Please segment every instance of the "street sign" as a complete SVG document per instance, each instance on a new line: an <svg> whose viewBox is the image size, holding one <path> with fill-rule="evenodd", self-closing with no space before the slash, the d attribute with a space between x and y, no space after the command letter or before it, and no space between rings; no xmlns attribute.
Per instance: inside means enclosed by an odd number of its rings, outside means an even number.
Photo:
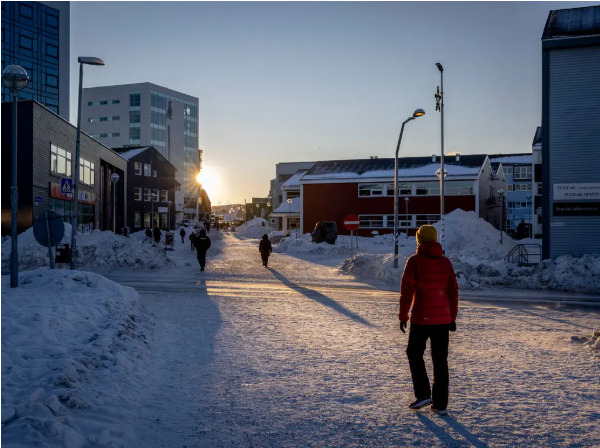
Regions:
<svg viewBox="0 0 600 448"><path fill-rule="evenodd" d="M60 189L61 193L66 194L70 194L73 192L72 179L70 178L61 178Z"/></svg>
<svg viewBox="0 0 600 448"><path fill-rule="evenodd" d="M44 212L40 214L34 219L33 226L33 233L35 238L38 243L45 247L55 247L63 238L65 229L63 220L54 212L50 211L48 212Z"/></svg>
<svg viewBox="0 0 600 448"><path fill-rule="evenodd" d="M353 214L349 214L344 218L344 222L343 223L345 228L350 231L354 231L358 229L360 224L360 221L357 215Z"/></svg>
<svg viewBox="0 0 600 448"><path fill-rule="evenodd" d="M39 196L35 196L34 199L35 204L38 205L42 203L43 201L43 197Z"/></svg>

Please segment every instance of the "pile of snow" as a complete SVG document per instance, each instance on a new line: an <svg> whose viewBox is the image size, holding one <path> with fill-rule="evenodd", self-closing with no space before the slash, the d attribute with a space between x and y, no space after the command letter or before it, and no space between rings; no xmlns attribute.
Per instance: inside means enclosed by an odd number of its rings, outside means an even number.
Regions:
<svg viewBox="0 0 600 448"><path fill-rule="evenodd" d="M325 242L319 243L313 243L310 233L297 236L294 234L281 240L278 246L273 251L283 253L300 253L323 254L346 254L350 255L351 251L355 253L361 252L368 253L388 253L390 248L393 247L393 239L392 235L378 235L374 237L352 237L345 235L338 235L335 245L329 244ZM408 244L412 248L414 248L414 237L410 242L401 238L399 245L403 247Z"/></svg>
<svg viewBox="0 0 600 448"><path fill-rule="evenodd" d="M163 244L156 244L153 240L146 237L143 231L134 233L128 238L108 231L92 230L91 232L77 233L76 237L78 257L76 261L79 267L90 267L111 266L152 269L170 264ZM18 250L19 270L29 270L50 265L48 252L48 248L40 245L35 239L33 232L33 227L18 235L17 246ZM11 244L11 238L7 237L2 241L1 259L3 273L9 271ZM61 243L71 244L71 225L65 222L65 233ZM164 243L164 230L162 239Z"/></svg>
<svg viewBox="0 0 600 448"><path fill-rule="evenodd" d="M240 237L247 238L261 238L264 234L268 234L270 230L268 226L268 222L263 218L257 217L239 226L236 230L236 235Z"/></svg>
<svg viewBox="0 0 600 448"><path fill-rule="evenodd" d="M584 344L584 346L590 350L593 356L600 357L600 329L595 329L592 333L591 337L581 336L572 336L571 341Z"/></svg>
<svg viewBox="0 0 600 448"><path fill-rule="evenodd" d="M136 388L145 374L150 362L150 344L153 324L140 304L137 293L134 289L122 286L93 272L41 269L20 273L19 288L10 288L8 275L2 277L2 443L8 446L55 446L72 447L95 446L120 446L130 433L126 425L131 416L121 415L122 409L135 409L138 400Z"/></svg>

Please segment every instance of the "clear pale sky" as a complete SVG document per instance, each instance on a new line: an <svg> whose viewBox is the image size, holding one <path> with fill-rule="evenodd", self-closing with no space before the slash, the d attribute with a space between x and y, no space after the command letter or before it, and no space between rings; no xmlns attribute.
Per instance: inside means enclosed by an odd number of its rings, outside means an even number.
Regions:
<svg viewBox="0 0 600 448"><path fill-rule="evenodd" d="M591 2L140 2L71 2L71 121L76 122L78 75L77 55L101 57L107 65L84 68L84 87L144 82L158 84L199 98L199 147L204 150L204 164L217 170L221 179L220 189L208 192L214 205L250 201L252 197L266 197L278 162L289 162L394 156L401 124L417 108L424 108L426 115L406 125L400 152L401 156L425 156L440 152L440 114L435 111L434 93L441 80L436 61L444 65L445 113L445 152L469 154L530 152L534 134L541 121L541 35L550 10L595 5Z"/></svg>

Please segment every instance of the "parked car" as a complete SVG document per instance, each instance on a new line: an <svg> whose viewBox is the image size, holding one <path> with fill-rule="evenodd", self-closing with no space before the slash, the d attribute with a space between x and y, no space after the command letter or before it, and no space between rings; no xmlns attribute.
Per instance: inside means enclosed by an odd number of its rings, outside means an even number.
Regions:
<svg viewBox="0 0 600 448"><path fill-rule="evenodd" d="M338 235L336 222L332 221L320 221L316 223L315 228L312 233L312 241L316 243L320 243L324 241L330 244L335 244Z"/></svg>

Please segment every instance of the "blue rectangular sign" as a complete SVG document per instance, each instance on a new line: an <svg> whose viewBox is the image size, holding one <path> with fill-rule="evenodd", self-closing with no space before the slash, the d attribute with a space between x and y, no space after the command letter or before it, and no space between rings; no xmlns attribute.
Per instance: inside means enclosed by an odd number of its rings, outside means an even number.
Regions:
<svg viewBox="0 0 600 448"><path fill-rule="evenodd" d="M61 178L60 188L61 192L62 193L66 194L70 194L73 192L72 179L70 178Z"/></svg>

